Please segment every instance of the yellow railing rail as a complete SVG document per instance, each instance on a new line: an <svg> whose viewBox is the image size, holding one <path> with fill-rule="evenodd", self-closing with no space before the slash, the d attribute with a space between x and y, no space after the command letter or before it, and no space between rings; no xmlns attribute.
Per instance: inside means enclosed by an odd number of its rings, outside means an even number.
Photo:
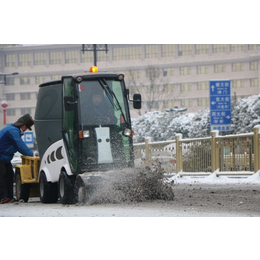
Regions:
<svg viewBox="0 0 260 260"><path fill-rule="evenodd" d="M217 171L219 175L224 174L228 175L234 173L241 172L245 175L249 175L255 173L260 170L260 124L254 127L253 132L244 134L220 136L218 131L212 131L210 137L201 138L183 139L181 134L177 134L174 140L163 142L151 142L149 138L143 143L134 144L135 161L137 165L143 164L144 165L150 166L154 160L159 160L162 164L167 173L178 173L182 172L189 173L212 173Z"/></svg>

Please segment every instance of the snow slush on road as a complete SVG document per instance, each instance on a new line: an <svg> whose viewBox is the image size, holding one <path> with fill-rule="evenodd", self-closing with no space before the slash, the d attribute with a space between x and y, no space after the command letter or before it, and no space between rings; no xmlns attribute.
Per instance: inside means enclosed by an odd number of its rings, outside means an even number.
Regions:
<svg viewBox="0 0 260 260"><path fill-rule="evenodd" d="M138 202L142 202L159 199L166 200L174 200L174 194L172 184L164 181L164 171L159 162L156 162L152 167L138 168L130 168L119 170L112 170L107 172L86 174L80 176L82 180L76 179L79 188L75 191L77 195L76 201L78 201L77 205L90 204L88 205L111 203Z"/></svg>

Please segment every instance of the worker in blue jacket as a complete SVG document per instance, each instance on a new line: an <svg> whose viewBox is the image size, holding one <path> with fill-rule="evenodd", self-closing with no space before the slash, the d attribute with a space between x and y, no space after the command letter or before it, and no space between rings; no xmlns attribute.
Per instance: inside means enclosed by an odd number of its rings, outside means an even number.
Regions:
<svg viewBox="0 0 260 260"><path fill-rule="evenodd" d="M14 174L12 165L11 161L15 153L18 151L22 154L28 156L33 156L32 150L28 148L21 138L23 134L27 129L32 130L31 127L34 123L34 122L30 114L26 114L21 117L14 123L3 128L0 132L0 204L8 203L8 202L16 200L13 197L13 180Z"/></svg>

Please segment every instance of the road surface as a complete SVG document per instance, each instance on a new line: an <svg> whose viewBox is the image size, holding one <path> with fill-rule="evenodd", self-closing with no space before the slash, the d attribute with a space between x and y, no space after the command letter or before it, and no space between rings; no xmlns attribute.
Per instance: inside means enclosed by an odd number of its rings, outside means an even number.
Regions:
<svg viewBox="0 0 260 260"><path fill-rule="evenodd" d="M155 200L155 201L114 204L86 205L81 206L73 205L63 205L59 202L54 204L42 204L38 198L30 198L28 203L11 203L0 205L0 217L260 217L260 188L259 184L246 183L222 184L189 184L181 183L173 185L175 197L173 201Z"/></svg>

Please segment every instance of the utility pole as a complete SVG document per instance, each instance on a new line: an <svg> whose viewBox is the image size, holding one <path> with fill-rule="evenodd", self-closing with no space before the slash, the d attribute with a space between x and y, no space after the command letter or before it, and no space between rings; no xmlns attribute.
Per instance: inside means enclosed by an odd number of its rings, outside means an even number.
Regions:
<svg viewBox="0 0 260 260"><path fill-rule="evenodd" d="M84 55L85 50L86 51L93 51L94 57L94 66L97 66L97 52L100 51L106 51L107 54L108 51L107 44L82 44L82 50L81 50Z"/></svg>

